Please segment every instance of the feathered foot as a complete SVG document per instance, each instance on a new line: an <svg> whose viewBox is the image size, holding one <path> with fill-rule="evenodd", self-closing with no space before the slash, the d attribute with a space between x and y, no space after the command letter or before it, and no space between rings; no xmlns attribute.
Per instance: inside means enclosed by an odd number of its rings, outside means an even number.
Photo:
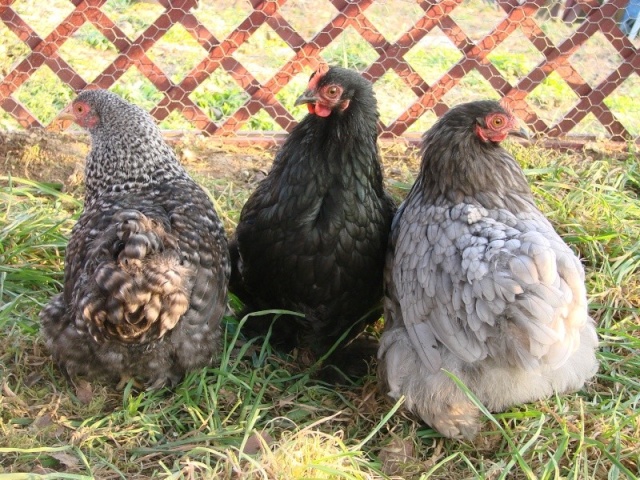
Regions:
<svg viewBox="0 0 640 480"><path fill-rule="evenodd" d="M367 375L372 367L375 366L375 360L378 347L378 341L373 337L364 335L355 339L345 346L340 346L323 362L323 366L318 373L318 378L328 383L339 385L350 383Z"/></svg>
<svg viewBox="0 0 640 480"><path fill-rule="evenodd" d="M124 390L125 387L130 380L134 381L132 383L135 388L143 391L145 386L136 379L130 375L124 373L120 375L120 379L116 387L117 390Z"/></svg>
<svg viewBox="0 0 640 480"><path fill-rule="evenodd" d="M392 342L385 342L385 334L382 338L382 347L379 353L379 362L378 375L382 384L387 386L387 395L396 400L405 395L405 407L419 416L423 421L446 437L472 439L480 429L479 410L445 372L441 370L434 373L424 366L413 348L409 339L404 332L396 331Z"/></svg>

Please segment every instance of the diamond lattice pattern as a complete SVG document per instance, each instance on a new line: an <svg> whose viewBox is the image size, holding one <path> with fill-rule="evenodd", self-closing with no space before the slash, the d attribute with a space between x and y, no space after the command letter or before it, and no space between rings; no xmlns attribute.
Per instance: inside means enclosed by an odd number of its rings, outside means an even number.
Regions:
<svg viewBox="0 0 640 480"><path fill-rule="evenodd" d="M305 113L292 104L305 87L306 78L323 61L355 68L374 83L381 113L381 131L384 136L414 135L456 103L478 98L502 98L532 131L542 136L563 137L573 133L639 142L640 114L636 106L640 93L640 39L626 38L615 21L627 0L576 0L570 10L559 4L550 9L544 0L494 0L441 0L437 2L401 0L158 0L153 3L109 0L56 0L48 3L46 15L36 14L36 0L1 0L0 5L0 50L6 58L0 64L0 101L2 125L11 128L41 127L56 123L60 112L77 93L86 88L112 89L148 109L164 129L195 129L211 135L225 135L248 131L268 137L264 130L289 132ZM47 112L36 108L43 101L49 105Z"/></svg>

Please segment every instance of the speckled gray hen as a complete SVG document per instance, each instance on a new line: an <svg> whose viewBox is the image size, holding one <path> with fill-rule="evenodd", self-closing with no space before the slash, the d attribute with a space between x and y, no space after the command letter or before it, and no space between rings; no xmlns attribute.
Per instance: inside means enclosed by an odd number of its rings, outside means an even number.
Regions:
<svg viewBox="0 0 640 480"><path fill-rule="evenodd" d="M230 269L227 242L223 227L206 193L191 179L167 144L149 114L108 91L96 90L82 92L73 103L71 112L76 122L91 133L92 148L86 160L85 175L86 192L84 209L72 231L65 257L64 289L41 312L42 334L54 359L73 381L79 378L111 382L131 380L150 388L176 384L187 371L209 365L219 348L220 324L225 308Z"/></svg>
<svg viewBox="0 0 640 480"><path fill-rule="evenodd" d="M593 320L589 317L582 264L535 205L535 201L518 162L499 144L518 125L513 116L494 101L482 101L459 105L448 112L424 135L422 165L415 184L394 218L385 273L385 327L379 352L379 376L392 398L406 397L405 406L419 415L424 421L448 437L474 437L480 426L478 409L443 370L453 373L492 411L501 411L515 404L537 400L549 395L579 390L597 371L595 352L598 342Z"/></svg>
<svg viewBox="0 0 640 480"><path fill-rule="evenodd" d="M382 275L389 228L395 206L383 189L383 180L377 145L377 107L371 84L355 71L324 65L312 75L306 92L298 98L297 104L307 104L309 113L293 130L278 153L268 176L260 183L243 208L236 235L238 263L233 275L231 288L247 303L250 310L285 309L303 313L305 318L286 316L277 323L271 341L286 348L300 347L310 352L313 359L326 352L340 336L350 329L352 337L381 315ZM264 332L271 325L268 319L257 317L250 320L246 332Z"/></svg>

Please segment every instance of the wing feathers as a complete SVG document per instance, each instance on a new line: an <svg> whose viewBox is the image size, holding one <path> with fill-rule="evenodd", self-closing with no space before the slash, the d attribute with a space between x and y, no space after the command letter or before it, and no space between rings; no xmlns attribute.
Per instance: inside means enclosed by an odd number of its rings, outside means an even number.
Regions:
<svg viewBox="0 0 640 480"><path fill-rule="evenodd" d="M439 368L439 348L446 348L463 360L472 363L491 355L504 355L510 363L527 368L537 367L542 362L561 364L578 346L577 328L585 323L587 316L586 305L577 305L575 299L585 297L582 267L545 219L537 213L522 220L505 210L493 212L463 204L450 208L431 206L420 210L420 205L409 204L403 207L404 216L394 223L395 251L400 253L387 266L396 272L391 277L400 285L398 302L410 337L423 362L431 369ZM537 226L541 231L530 231Z"/></svg>
<svg viewBox="0 0 640 480"><path fill-rule="evenodd" d="M440 355L438 351L436 339L433 333L427 324L423 323L419 323L409 327L407 330L410 338L422 361L432 372L439 371L441 364Z"/></svg>
<svg viewBox="0 0 640 480"><path fill-rule="evenodd" d="M512 258L509 263L510 270L515 280L522 284L527 285L538 283L539 281L538 271L536 265L532 258L523 255L519 255Z"/></svg>

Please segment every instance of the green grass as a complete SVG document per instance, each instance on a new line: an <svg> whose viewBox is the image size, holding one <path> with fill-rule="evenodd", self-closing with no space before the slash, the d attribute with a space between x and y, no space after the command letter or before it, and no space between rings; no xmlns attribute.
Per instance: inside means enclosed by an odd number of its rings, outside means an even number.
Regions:
<svg viewBox="0 0 640 480"><path fill-rule="evenodd" d="M18 178L0 177L0 388L0 478L270 478L286 479L301 478L372 479L383 478L505 478L630 479L639 477L640 423L638 404L640 397L640 202L640 160L637 154L571 154L509 144L526 173L539 204L568 243L580 254L586 267L591 312L598 324L601 343L598 356L602 366L594 382L578 393L518 406L500 414L489 414L480 436L473 442L445 440L377 392L373 373L355 385L333 388L311 378L311 371L300 370L294 358L274 353L266 340L242 338L240 318L225 317L225 341L221 358L212 367L189 374L173 391L137 392L129 386L119 392L95 384L86 404L50 360L39 336L38 311L61 287L65 243L82 203L56 186ZM209 190L228 229L232 231L248 191L243 184L229 178L214 178L193 166L194 177ZM400 198L407 190L415 173L415 150L384 149L387 171L395 172L388 182ZM398 459L398 450L409 453Z"/></svg>
<svg viewBox="0 0 640 480"><path fill-rule="evenodd" d="M446 440L379 394L373 373L353 386L334 388L312 379L309 371L301 371L295 358L276 354L263 339L248 340L239 335L242 318L225 317L225 341L220 360L210 368L189 374L174 391L138 392L129 386L120 392L96 385L84 401L54 366L39 336L38 313L51 296L61 290L64 254L68 235L82 205L79 195L61 192L61 185L44 184L20 178L0 177L0 479L41 478L97 479L186 478L333 478L342 479L397 478L629 479L640 477L640 274L640 159L637 153L592 152L573 154L511 144L510 148L522 163L540 207L585 263L591 313L599 325L601 367L595 381L579 393L515 407L504 413L489 415L482 433L473 443ZM46 67L30 78L14 96L42 121L49 122L74 95ZM85 25L59 52L89 82L115 57L115 49L96 29ZM249 96L220 68L190 96L216 123L228 119ZM212 174L197 165L191 167L195 178L208 189L229 232L233 231L252 184ZM175 28L149 53L173 80L179 81L205 53L183 28ZM261 27L236 57L259 78L265 78L289 56L278 36ZM461 58L458 50L445 42L413 49L405 58L431 85ZM126 0L109 0L102 9L133 39L163 10L158 4ZM547 123L569 110L575 100L560 76L552 75L527 98ZM349 29L321 54L328 62L362 70L377 57L368 43ZM248 9L243 1L219 0L214 10L206 0L200 2L195 15L221 39L245 17ZM416 173L416 152L395 146L384 151L389 190L401 200ZM634 135L639 132L637 99L640 95L640 83L635 75L604 101ZM509 48L498 48L488 57L512 84L532 68L529 45L509 44ZM134 68L118 80L111 90L150 110L162 95ZM32 0L16 2L18 13L44 35L70 3L60 0L51 1L45 16ZM457 9L456 22L474 35L489 29L497 14L492 5L473 0L471 10ZM0 76L29 52L28 48L0 23ZM445 99L449 104L494 95L480 74L468 75ZM381 109L392 121L404 85L391 73L375 85ZM303 72L275 96L297 119L306 112L292 104L305 87L309 72ZM393 10L375 3L366 13L384 32L395 25ZM262 110L245 124L243 130L280 130L276 122ZM540 26L557 42L571 33L573 26L548 20ZM178 114L163 120L161 128L184 129L189 124ZM287 3L289 19L307 26L307 17ZM28 152L36 166L46 159L36 147ZM15 122L2 112L0 128L16 127ZM426 116L411 129L424 130L434 118ZM580 133L599 133L588 124L582 124ZM595 49L590 57L609 58Z"/></svg>
<svg viewBox="0 0 640 480"><path fill-rule="evenodd" d="M73 222L68 208L79 209L82 203L68 195L60 193L55 187L23 180L14 183L14 179L0 176L0 182L3 186L0 196L0 204L5 206L0 222L0 328L11 325L17 315L26 320L20 324L21 328L31 331L38 331L30 321L33 312L38 310L38 306L42 293L50 294L61 287L63 260L63 253L66 247L68 231Z"/></svg>

